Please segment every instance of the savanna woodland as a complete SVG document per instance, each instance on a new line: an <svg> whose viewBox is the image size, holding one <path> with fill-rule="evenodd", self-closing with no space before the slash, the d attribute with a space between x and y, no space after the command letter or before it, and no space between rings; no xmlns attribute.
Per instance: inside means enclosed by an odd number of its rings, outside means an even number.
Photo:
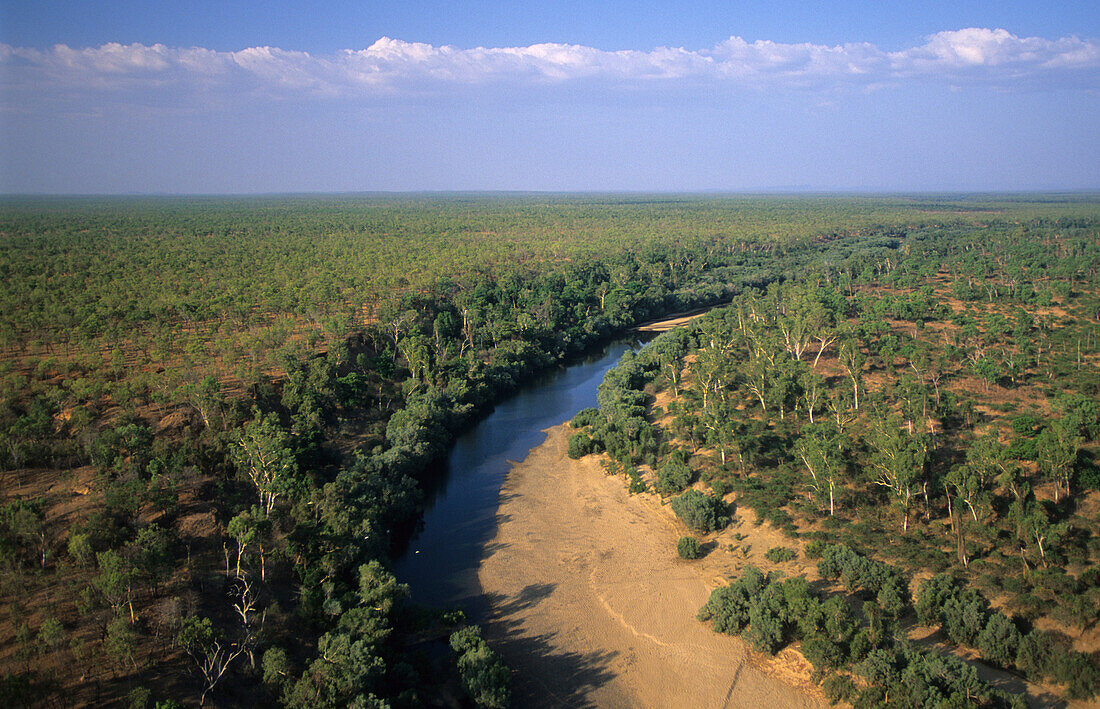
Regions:
<svg viewBox="0 0 1100 709"><path fill-rule="evenodd" d="M859 707L1024 706L1024 697L989 685L976 668L996 668L1077 701L1100 692L1100 523L1100 202L1091 195L828 197L469 196L436 197L4 199L0 218L0 705L249 706L326 707L507 706L511 672L459 610L418 608L392 574L392 555L417 524L422 485L456 433L533 375L654 317L717 305L708 314L624 357L600 387L599 406L575 417L570 456L597 455L636 492L666 498L689 532L671 555L739 554L727 526L747 517L783 531L790 541L716 590L697 617L766 654L791 646L806 656L827 697Z"/></svg>

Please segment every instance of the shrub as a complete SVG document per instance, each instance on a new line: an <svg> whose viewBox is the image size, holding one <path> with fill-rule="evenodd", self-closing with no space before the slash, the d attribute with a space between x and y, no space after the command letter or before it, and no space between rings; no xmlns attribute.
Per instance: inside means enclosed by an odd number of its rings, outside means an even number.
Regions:
<svg viewBox="0 0 1100 709"><path fill-rule="evenodd" d="M574 428L580 428L599 424L603 419L598 408L586 408L578 412L570 422L570 426Z"/></svg>
<svg viewBox="0 0 1100 709"><path fill-rule="evenodd" d="M683 520L688 527L697 532L705 533L726 527L729 523L728 508L724 502L718 498L706 495L696 490L692 489L673 499L671 505L673 512Z"/></svg>
<svg viewBox="0 0 1100 709"><path fill-rule="evenodd" d="M990 615L988 603L981 595L970 589L966 589L948 599L943 605L943 629L948 638L958 644L975 645L979 635L985 627Z"/></svg>
<svg viewBox="0 0 1100 709"><path fill-rule="evenodd" d="M1054 669L1056 657L1061 649L1049 634L1039 630L1033 630L1021 639L1016 658L1016 667L1032 681L1043 681L1054 674Z"/></svg>
<svg viewBox="0 0 1100 709"><path fill-rule="evenodd" d="M685 463L676 459L671 459L658 470L657 479L657 489L663 495L671 495L680 493L691 484L695 472Z"/></svg>
<svg viewBox="0 0 1100 709"><path fill-rule="evenodd" d="M730 585L715 589L705 605L698 611L696 618L701 621L711 621L713 631L733 635L740 634L749 621L749 609L751 604L767 583L767 578L756 567L750 566L744 570L742 577Z"/></svg>
<svg viewBox="0 0 1100 709"><path fill-rule="evenodd" d="M689 560L701 557L701 547L700 542L694 537L686 536L679 539L677 543L677 552L680 558Z"/></svg>
<svg viewBox="0 0 1100 709"><path fill-rule="evenodd" d="M796 552L792 549L786 547L779 546L770 548L765 554L766 558L774 563L781 563L793 560L796 556Z"/></svg>
<svg viewBox="0 0 1100 709"><path fill-rule="evenodd" d="M783 643L785 606L781 589L778 584L771 584L763 590L749 608L749 626L742 636L757 650L774 655Z"/></svg>
<svg viewBox="0 0 1100 709"><path fill-rule="evenodd" d="M996 663L1004 667L1011 668L1015 660L1017 651L1021 640L1021 634L1014 624L1003 613L994 613L990 617L985 627L977 638L977 646L984 660Z"/></svg>
<svg viewBox="0 0 1100 709"><path fill-rule="evenodd" d="M815 539L807 543L804 552L806 559L817 559L821 557L826 545L824 541L819 539Z"/></svg>
<svg viewBox="0 0 1100 709"><path fill-rule="evenodd" d="M583 433L574 433L568 437L568 456L572 459L578 459L593 452L594 446L592 439L587 435Z"/></svg>
<svg viewBox="0 0 1100 709"><path fill-rule="evenodd" d="M942 620L943 607L946 601L957 593L961 587L959 581L947 573L941 573L925 581L918 592L915 607L919 623L923 625L939 625Z"/></svg>
<svg viewBox="0 0 1100 709"><path fill-rule="evenodd" d="M824 635L818 634L810 637L802 642L801 652L817 671L824 668L833 669L839 668L847 659L843 648Z"/></svg>
<svg viewBox="0 0 1100 709"><path fill-rule="evenodd" d="M822 688L831 705L835 705L839 702L849 702L854 699L858 691L852 679L849 675L842 675L834 674L826 679L822 684Z"/></svg>

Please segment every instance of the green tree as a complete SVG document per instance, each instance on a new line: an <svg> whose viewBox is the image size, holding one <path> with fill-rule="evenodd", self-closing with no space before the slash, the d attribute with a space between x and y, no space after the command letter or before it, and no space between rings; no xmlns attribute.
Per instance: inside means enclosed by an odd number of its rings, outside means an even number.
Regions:
<svg viewBox="0 0 1100 709"><path fill-rule="evenodd" d="M128 605L131 623L137 622L132 601L133 585L137 572L131 561L127 559L114 550L109 549L97 554L99 574L93 581L94 586L116 614L123 604Z"/></svg>
<svg viewBox="0 0 1100 709"><path fill-rule="evenodd" d="M895 415L874 420L868 436L868 443L872 449L870 463L874 475L872 482L887 489L903 513L902 531L907 533L912 499L917 493L929 456L929 445L924 435L908 435L901 427Z"/></svg>
<svg viewBox="0 0 1100 709"><path fill-rule="evenodd" d="M977 647L981 653L984 660L993 662L1007 668L1013 667L1022 636L1014 624L1004 614L997 612L992 614L977 639Z"/></svg>
<svg viewBox="0 0 1100 709"><path fill-rule="evenodd" d="M1039 434L1036 441L1037 461L1043 475L1052 482L1056 503L1060 501L1060 496L1071 494L1071 484L1078 452L1082 439L1073 426L1064 419L1056 419Z"/></svg>
<svg viewBox="0 0 1100 709"><path fill-rule="evenodd" d="M185 618L176 638L177 644L191 659L203 682L203 688L198 702L202 706L208 693L213 690L235 659L244 651L244 647L238 647L228 644L209 618L194 616Z"/></svg>
<svg viewBox="0 0 1100 709"><path fill-rule="evenodd" d="M256 488L259 495L261 506L267 515L273 511L277 499L295 491L299 485L297 460L288 435L274 413L262 414L257 411L254 419L242 427L237 437L236 458L238 469L244 473Z"/></svg>
<svg viewBox="0 0 1100 709"><path fill-rule="evenodd" d="M474 625L453 633L450 637L450 644L457 656L456 663L463 686L476 705L485 709L506 709L510 703L510 688L511 674L509 670L481 637L479 629Z"/></svg>
<svg viewBox="0 0 1100 709"><path fill-rule="evenodd" d="M835 490L840 477L843 464L842 456L845 445L842 436L832 427L826 424L819 424L805 427L801 438L796 441L794 448L795 453L803 463L810 475L810 486L819 497L828 499L830 517L835 514Z"/></svg>
<svg viewBox="0 0 1100 709"><path fill-rule="evenodd" d="M133 623L127 623L124 617L116 616L108 623L105 637L103 641L103 647L106 654L120 665L124 665L128 662L137 670L137 664L134 657L137 647L137 636L133 628Z"/></svg>

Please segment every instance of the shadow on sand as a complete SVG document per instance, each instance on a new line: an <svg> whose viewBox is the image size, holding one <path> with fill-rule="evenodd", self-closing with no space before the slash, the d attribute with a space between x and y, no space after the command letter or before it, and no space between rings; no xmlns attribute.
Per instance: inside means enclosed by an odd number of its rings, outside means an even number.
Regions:
<svg viewBox="0 0 1100 709"><path fill-rule="evenodd" d="M615 676L609 666L617 652L574 652L561 649L556 642L556 634L524 634L518 614L539 604L555 590L557 584L530 584L512 597L501 594L487 594L486 599L490 609L485 618L484 626L487 638L514 671L513 698L515 707L595 707L587 697L590 691L604 685Z"/></svg>

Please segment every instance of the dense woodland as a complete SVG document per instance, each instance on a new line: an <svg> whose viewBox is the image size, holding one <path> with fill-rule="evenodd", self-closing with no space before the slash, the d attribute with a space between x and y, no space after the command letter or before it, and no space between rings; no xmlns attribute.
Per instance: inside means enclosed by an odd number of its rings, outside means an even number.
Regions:
<svg viewBox="0 0 1100 709"><path fill-rule="evenodd" d="M603 451L638 491L657 487L700 533L724 525L731 496L795 536L898 566L890 603L873 646L852 646L874 609L857 609L820 664L841 697L870 697L868 686L890 687L860 669L880 650L897 673L914 666L907 646L882 639L909 619L902 579L927 570L944 573L945 600L921 618L947 623L952 602L976 604L983 623L1043 647L1043 659L989 658L1000 665L1064 683L1071 665L1082 679L1065 690L1081 697L1094 692L1096 658L1070 651L1063 633L1032 630L1048 618L1061 629L1093 627L1098 606L1095 438L1099 433L1097 352L1099 208L1089 196L732 198L530 196L6 200L0 203L0 695L5 705L237 706L262 701L290 706L507 706L509 671L459 612L414 607L389 569L391 551L416 523L422 481L457 431L530 376L651 317L732 301L691 329L670 333L614 371L600 391L600 410L582 413L572 452ZM785 605L779 638L762 649L817 636ZM754 598L794 582L752 577L748 628L764 612ZM657 389L672 391L666 412L650 406ZM982 647L967 629L958 642Z"/></svg>
<svg viewBox="0 0 1100 709"><path fill-rule="evenodd" d="M731 502L799 540L806 558L820 558L812 586L803 575L783 580L778 569L798 553L782 546L768 552L777 569L767 575L753 567L716 592L699 617L771 654L796 641L832 698L864 706L1016 706L1020 700L981 683L971 666L908 642L908 632L918 626L939 626L947 643L976 650L983 661L1040 683L1052 683L1068 699L1087 699L1100 692L1096 624L1100 610L1100 300L1100 231L1089 220L1054 220L984 226L912 228L857 245L829 241L799 274L739 292L730 304L624 358L601 386L600 406L574 418L569 454L607 453L609 472L625 473L631 492L652 491L670 500L672 511L700 536L723 528L731 521ZM683 558L698 557L700 545L682 539L678 550Z"/></svg>

